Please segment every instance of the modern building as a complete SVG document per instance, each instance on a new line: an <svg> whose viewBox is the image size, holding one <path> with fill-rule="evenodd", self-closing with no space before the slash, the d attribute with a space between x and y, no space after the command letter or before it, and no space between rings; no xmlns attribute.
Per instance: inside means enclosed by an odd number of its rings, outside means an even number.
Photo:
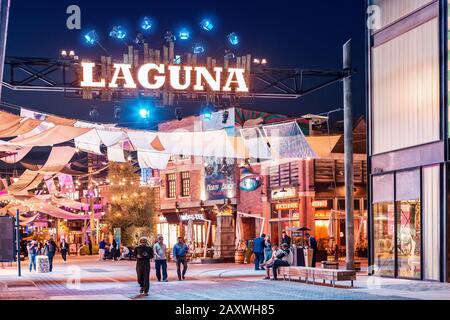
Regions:
<svg viewBox="0 0 450 320"><path fill-rule="evenodd" d="M369 232L371 273L381 276L440 281L450 281L449 256L448 170L448 137L448 89L448 0L370 0L368 6L367 57L368 102L367 106L368 126L368 143L370 194Z"/></svg>

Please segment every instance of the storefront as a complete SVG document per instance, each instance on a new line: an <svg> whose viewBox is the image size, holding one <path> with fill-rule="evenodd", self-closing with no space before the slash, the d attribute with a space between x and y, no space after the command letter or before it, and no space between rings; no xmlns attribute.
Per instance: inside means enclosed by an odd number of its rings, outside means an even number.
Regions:
<svg viewBox="0 0 450 320"><path fill-rule="evenodd" d="M213 215L208 212L200 210L183 210L183 212L163 212L159 217L159 222L157 226L157 230L158 234L162 234L168 247L171 248L177 243L177 239L179 236L183 237L191 249L203 249L208 241L208 247L211 247L215 240L216 223L215 219L211 219Z"/></svg>
<svg viewBox="0 0 450 320"><path fill-rule="evenodd" d="M319 244L319 247L330 252L336 249L336 244L341 256L345 255L346 238L345 199L337 198L333 199L317 199L312 202L312 206L314 209L314 234ZM361 258L367 258L367 200L364 198L358 198L354 200L354 214L355 218L354 222L356 255Z"/></svg>
<svg viewBox="0 0 450 320"><path fill-rule="evenodd" d="M270 236L273 243L279 243L281 239L281 235L282 231L286 231L289 233L288 229L296 227L300 227L300 201L298 198L298 193L296 188L283 188L281 189L276 189L271 191L271 211L269 223L270 223Z"/></svg>
<svg viewBox="0 0 450 320"><path fill-rule="evenodd" d="M446 167L449 157L446 145L448 141L448 63L447 40L443 35L448 35L447 1L430 0L402 2L398 1L374 0L368 3L379 6L381 11L390 13L381 17L380 25L369 31L367 44L368 62L368 104L369 170L370 176L369 249L369 273L379 276L436 281L449 281L448 218L448 185Z"/></svg>
<svg viewBox="0 0 450 320"><path fill-rule="evenodd" d="M439 254L440 249L439 232L440 228L439 221L439 183L440 165L403 171L382 175L373 176L373 241L374 271L377 275L404 278L421 279L438 276Z"/></svg>

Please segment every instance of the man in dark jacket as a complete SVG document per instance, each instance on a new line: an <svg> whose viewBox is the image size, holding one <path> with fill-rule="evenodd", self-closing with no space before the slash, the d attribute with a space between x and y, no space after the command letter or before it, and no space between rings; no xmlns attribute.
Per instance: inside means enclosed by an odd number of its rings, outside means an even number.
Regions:
<svg viewBox="0 0 450 320"><path fill-rule="evenodd" d="M255 270L264 270L263 263L264 265L264 254L265 238L265 234L262 234L262 235L254 240L253 249L253 251L255 255Z"/></svg>
<svg viewBox="0 0 450 320"><path fill-rule="evenodd" d="M287 235L286 231L283 230L282 233L282 237L280 245L285 244L283 243L287 244L288 248L290 248L291 244L291 238Z"/></svg>
<svg viewBox="0 0 450 320"><path fill-rule="evenodd" d="M140 239L140 244L135 250L137 260L136 267L137 276L137 280L140 286L140 294L143 295L148 296L149 289L150 285L150 260L153 259L153 249L148 244L148 239L144 237Z"/></svg>
<svg viewBox="0 0 450 320"><path fill-rule="evenodd" d="M52 272L53 268L53 259L57 249L55 241L53 239L49 239L51 240L48 240L44 248L45 255L48 257L49 261L49 271Z"/></svg>
<svg viewBox="0 0 450 320"><path fill-rule="evenodd" d="M306 234L306 237L309 243L309 248L313 250L312 265L313 268L317 267L316 266L317 253L318 249L318 245L316 239L309 234Z"/></svg>

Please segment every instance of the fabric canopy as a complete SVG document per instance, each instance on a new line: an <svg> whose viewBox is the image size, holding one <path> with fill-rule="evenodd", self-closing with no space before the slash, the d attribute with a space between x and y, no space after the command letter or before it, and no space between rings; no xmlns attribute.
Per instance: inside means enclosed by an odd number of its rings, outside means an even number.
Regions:
<svg viewBox="0 0 450 320"><path fill-rule="evenodd" d="M124 140L128 139L128 138L125 132L120 130L118 131L97 130L97 133L101 140L101 141L105 146L110 147L116 145Z"/></svg>
<svg viewBox="0 0 450 320"><path fill-rule="evenodd" d="M21 146L50 146L66 142L78 137L90 131L90 129L81 128L77 128L69 126L58 125L54 127L41 133L31 137L22 139L15 139L13 144Z"/></svg>
<svg viewBox="0 0 450 320"><path fill-rule="evenodd" d="M303 133L295 120L294 122L264 126L263 127L264 132L270 144L272 155L279 159L305 159L309 158L312 159L317 158L317 156L308 143Z"/></svg>
<svg viewBox="0 0 450 320"><path fill-rule="evenodd" d="M21 136L22 135L31 132L41 124L41 121L32 119L25 119L25 120L17 122L18 121L13 121L12 123L4 125L2 130L0 130L0 138L5 138Z"/></svg>
<svg viewBox="0 0 450 320"><path fill-rule="evenodd" d="M26 170L20 177L17 181L7 188L9 194L16 195L22 194L21 195L27 194L27 191L35 188L40 184L43 179L43 175L39 174L39 173L34 171Z"/></svg>
<svg viewBox="0 0 450 320"><path fill-rule="evenodd" d="M107 148L107 153L108 159L109 161L118 162L122 162L122 163L126 162L123 149L121 145L120 144L116 144L118 145L111 146Z"/></svg>
<svg viewBox="0 0 450 320"><path fill-rule="evenodd" d="M100 138L95 129L93 129L80 136L75 138L75 146L79 149L86 152L101 155L100 147L101 143L101 142Z"/></svg>
<svg viewBox="0 0 450 320"><path fill-rule="evenodd" d="M138 151L138 160L140 168L144 169L148 169L149 168L162 170L166 169L168 163L171 155L167 154L158 153L143 151Z"/></svg>
<svg viewBox="0 0 450 320"><path fill-rule="evenodd" d="M32 149L32 147L26 147L10 153L5 157L1 158L1 162L2 161L6 163L11 164L17 163L24 159L27 155Z"/></svg>

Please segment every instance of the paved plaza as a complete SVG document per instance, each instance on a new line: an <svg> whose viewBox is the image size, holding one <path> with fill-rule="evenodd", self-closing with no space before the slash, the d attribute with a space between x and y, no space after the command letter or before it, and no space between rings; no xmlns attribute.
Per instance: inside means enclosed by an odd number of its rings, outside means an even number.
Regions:
<svg viewBox="0 0 450 320"><path fill-rule="evenodd" d="M13 267L0 269L0 299L22 299L33 300L37 299L60 300L124 300L137 299L160 300L379 300L428 299L450 300L450 284L369 277L361 273L353 288L348 287L346 282L335 288L320 284L313 285L299 282L277 281L264 281L264 271L254 271L250 265L221 264L213 265L190 264L186 281L177 281L175 263L169 263L169 283L157 282L152 268L150 297L141 297L137 294L139 289L135 279L135 261L98 261L93 257L71 257L66 265L56 258L53 274L44 274L30 273L25 262L22 278L17 278L17 270Z"/></svg>

